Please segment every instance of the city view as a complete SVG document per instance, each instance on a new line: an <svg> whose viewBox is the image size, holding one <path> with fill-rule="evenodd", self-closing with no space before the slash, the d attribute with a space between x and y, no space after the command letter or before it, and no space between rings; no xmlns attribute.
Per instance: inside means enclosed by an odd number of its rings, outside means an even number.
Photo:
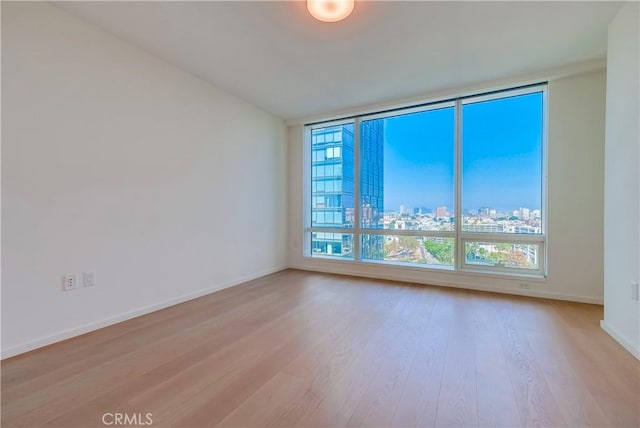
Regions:
<svg viewBox="0 0 640 428"><path fill-rule="evenodd" d="M464 232L521 234L540 234L542 230L541 210L521 207L519 209L502 212L489 208L481 208L477 210L467 210L463 215L462 228ZM427 264L454 265L454 238L441 237L386 236L384 247L384 256L383 260ZM465 251L467 263L495 265L501 263L509 267L518 267L537 268L537 245L474 242L467 244ZM382 227L389 230L444 231L455 231L455 213L448 211L447 207L437 207L433 210L425 207L411 208L404 205L397 211L384 213Z"/></svg>
<svg viewBox="0 0 640 428"><path fill-rule="evenodd" d="M382 235L363 233L362 258L366 260L381 260L395 262L453 266L455 250L455 239L451 237L413 236L387 234ZM480 209L475 212L467 211L463 216L462 230L466 232L487 233L530 234L540 234L542 227L541 211L522 207L507 213L487 208ZM466 262L470 264L487 265L502 265L508 267L537 268L538 248L536 244L475 242L466 242L465 254ZM370 225L371 229L382 229L386 231L436 231L453 232L455 228L455 213L449 212L446 207L438 207L434 210L423 207L419 208L409 208L402 206L399 211L385 212L379 225ZM332 255L349 258L353 257L352 250L353 234L315 233L316 255ZM325 244L321 248L318 244Z"/></svg>
<svg viewBox="0 0 640 428"><path fill-rule="evenodd" d="M359 259L421 265L455 266L456 252L456 214L452 208L454 197L454 107L445 107L360 122L359 175L355 169L354 123L313 129L311 133L312 156L311 163L312 216L311 255L354 259L354 223L359 220ZM460 227L463 262L469 265L538 269L541 242L537 239L514 242L509 240L510 235L542 235L542 185L541 92L464 105L462 168L462 223ZM355 176L359 179L360 220L355 218ZM342 233L322 232L321 228L343 229Z"/></svg>

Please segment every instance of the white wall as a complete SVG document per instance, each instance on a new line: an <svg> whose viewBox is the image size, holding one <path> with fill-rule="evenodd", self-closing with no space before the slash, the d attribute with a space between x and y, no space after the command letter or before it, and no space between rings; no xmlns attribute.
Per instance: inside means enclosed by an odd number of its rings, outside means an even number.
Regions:
<svg viewBox="0 0 640 428"><path fill-rule="evenodd" d="M501 277L496 275L478 275L414 268L398 268L373 264L304 258L302 254L303 236L302 210L303 172L303 127L299 125L290 126L288 131L289 151L289 265L297 268L375 277L439 285L444 285L597 303L603 302L603 173L605 98L605 71L599 70L549 81L548 228L548 278L543 280L525 280ZM464 89L448 95L454 96L468 91ZM530 286L529 290L519 288L523 282ZM513 78L512 86L524 81ZM489 83L484 89L496 87L495 83Z"/></svg>
<svg viewBox="0 0 640 428"><path fill-rule="evenodd" d="M640 194L639 180L640 160L639 103L640 91L639 20L640 8L638 2L629 2L622 8L609 26L608 40L605 165L605 241L604 252L605 274L605 315L601 326L640 360L640 303L632 299L631 283L640 281L640 210L639 206Z"/></svg>
<svg viewBox="0 0 640 428"><path fill-rule="evenodd" d="M2 2L2 353L5 357L138 314L278 270L286 266L286 155L286 131L282 121L98 29L49 4ZM61 276L66 272L96 271L98 286L61 292Z"/></svg>

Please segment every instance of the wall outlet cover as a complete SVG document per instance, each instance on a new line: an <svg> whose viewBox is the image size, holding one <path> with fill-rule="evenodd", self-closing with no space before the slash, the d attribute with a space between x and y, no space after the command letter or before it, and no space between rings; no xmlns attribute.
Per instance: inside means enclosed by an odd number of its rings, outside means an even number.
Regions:
<svg viewBox="0 0 640 428"><path fill-rule="evenodd" d="M96 284L96 276L95 272L84 272L83 276L84 282L84 287L88 287L97 285Z"/></svg>
<svg viewBox="0 0 640 428"><path fill-rule="evenodd" d="M75 274L67 274L63 276L63 280L62 289L64 291L69 291L77 288L77 279Z"/></svg>

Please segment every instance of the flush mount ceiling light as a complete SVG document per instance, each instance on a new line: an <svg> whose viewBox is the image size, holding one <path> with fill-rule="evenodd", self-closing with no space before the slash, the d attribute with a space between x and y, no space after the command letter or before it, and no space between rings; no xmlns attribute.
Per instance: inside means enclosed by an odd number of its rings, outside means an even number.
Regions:
<svg viewBox="0 0 640 428"><path fill-rule="evenodd" d="M350 15L354 8L355 0L307 0L307 8L310 14L317 19L324 22L336 22L344 19Z"/></svg>

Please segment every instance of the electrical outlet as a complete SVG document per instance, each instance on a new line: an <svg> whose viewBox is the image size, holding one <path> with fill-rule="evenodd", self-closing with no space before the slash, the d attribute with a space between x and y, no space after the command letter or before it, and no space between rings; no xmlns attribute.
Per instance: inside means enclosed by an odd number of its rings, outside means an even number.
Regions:
<svg viewBox="0 0 640 428"><path fill-rule="evenodd" d="M63 276L63 280L62 289L64 291L68 291L73 290L77 288L77 279L75 274L67 274Z"/></svg>
<svg viewBox="0 0 640 428"><path fill-rule="evenodd" d="M85 272L83 273L84 287L96 286L96 277L95 272Z"/></svg>
<svg viewBox="0 0 640 428"><path fill-rule="evenodd" d="M639 299L639 283L637 282L632 282L631 285L631 296L633 300L638 301Z"/></svg>

